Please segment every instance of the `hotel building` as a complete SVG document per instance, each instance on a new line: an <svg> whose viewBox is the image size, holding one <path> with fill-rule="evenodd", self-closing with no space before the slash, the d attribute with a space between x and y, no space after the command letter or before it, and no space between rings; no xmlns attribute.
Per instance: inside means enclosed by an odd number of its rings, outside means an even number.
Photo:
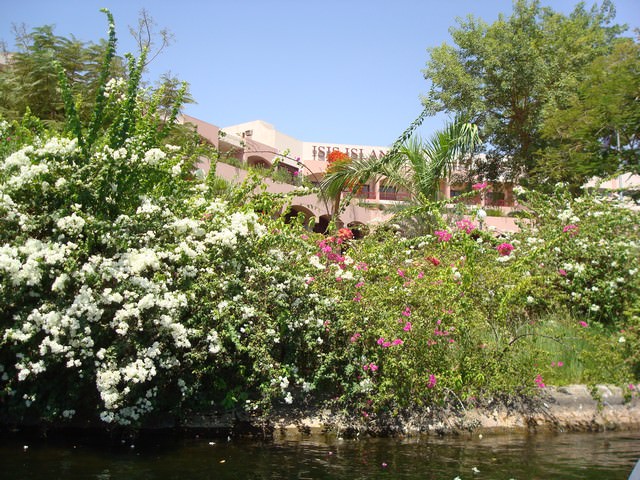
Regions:
<svg viewBox="0 0 640 480"><path fill-rule="evenodd" d="M276 193L289 193L299 189L303 179L317 186L326 173L328 154L336 149L354 158L380 157L388 152L390 147L302 141L278 131L271 124L258 120L222 128L183 114L182 122L194 125L198 133L219 151L220 157L215 166L215 173L227 180L239 182L246 178L248 167L270 169L276 159L280 159L276 179L265 178L268 191ZM340 215L339 224L351 227L380 223L391 218L384 207L405 200L408 195L381 179L361 186L346 209ZM498 231L513 231L518 229L509 214L513 209L514 203L511 184L492 183L487 192L464 198L464 203L482 206L489 214L485 221L485 225ZM313 221L315 231L323 232L327 227L331 214L331 206L316 195L296 196L287 215L304 215L306 222ZM462 178L461 172L455 172L452 177L441 182L440 197L455 202L455 197L471 190L471 184L458 182L455 178ZM203 171L208 174L210 167L209 163L200 165Z"/></svg>

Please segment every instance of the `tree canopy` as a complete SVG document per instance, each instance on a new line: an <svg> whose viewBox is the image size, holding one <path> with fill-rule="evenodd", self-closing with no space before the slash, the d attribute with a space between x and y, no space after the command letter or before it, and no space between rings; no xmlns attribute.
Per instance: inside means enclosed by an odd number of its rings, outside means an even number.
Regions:
<svg viewBox="0 0 640 480"><path fill-rule="evenodd" d="M102 63L107 47L107 42L103 40L97 44L80 41L74 37L68 38L56 35L51 24L35 28L29 33L16 29L16 36L15 40L18 50L8 55L8 62L0 72L0 111L6 118L19 118L29 108L34 115L43 120L59 121L64 118L64 104L58 86L58 65L62 67L73 90L74 96L81 95L86 99L95 97L99 80ZM124 72L121 58L113 57L112 76L122 76ZM86 115L93 110L93 105L86 102L78 106L81 114Z"/></svg>
<svg viewBox="0 0 640 480"><path fill-rule="evenodd" d="M458 20L458 26L450 29L455 46L445 44L429 49L430 56L424 74L431 85L422 102L432 112L453 112L461 114L480 127L481 135L485 142L486 161L477 162L478 173L489 179L522 179L537 180L533 176L539 155L552 140L542 132L545 112L567 104L588 77L588 68L598 58L608 55L612 52L616 38L625 30L624 26L614 24L615 10L613 4L608 0L587 10L580 2L568 16L541 6L539 1L517 0L509 17L501 15L492 25L472 16Z"/></svg>
<svg viewBox="0 0 640 480"><path fill-rule="evenodd" d="M619 171L639 173L640 166L640 45L631 39L622 39L614 45L612 53L597 58L586 67L585 79L563 105L554 105L545 112L543 127L541 131L542 137L548 144L540 156L534 175L554 182L563 181L576 188L593 176L605 177Z"/></svg>
<svg viewBox="0 0 640 480"><path fill-rule="evenodd" d="M104 95L97 91L107 83L100 77L105 72L104 59L109 57L110 63L108 70L109 78L117 83L118 79L125 78L131 69L125 68L125 59L115 54L115 37L101 40L97 43L81 41L73 36L69 38L56 35L52 24L33 28L29 33L24 26L14 26L15 52L4 52L6 64L0 66L0 114L9 119L18 119L23 117L27 109L37 118L54 124L65 119L65 109L69 107L63 98L58 84L60 68L64 73L71 90L73 107L81 120L89 120L96 105ZM140 49L139 55L145 59L144 68L171 43L171 34L166 29L156 32L155 23L146 10L142 10L136 29L130 29ZM180 94L184 103L194 103L188 91L180 93L182 83L173 75L166 72L151 90L160 92L159 110L169 117L172 106ZM108 54L108 48L113 48L114 52Z"/></svg>

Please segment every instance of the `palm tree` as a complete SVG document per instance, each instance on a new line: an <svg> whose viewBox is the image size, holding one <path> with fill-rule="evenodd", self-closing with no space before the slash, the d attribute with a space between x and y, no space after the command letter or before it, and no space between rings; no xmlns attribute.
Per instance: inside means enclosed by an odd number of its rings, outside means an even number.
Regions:
<svg viewBox="0 0 640 480"><path fill-rule="evenodd" d="M434 133L426 142L414 137L405 138L401 143L397 142L388 154L380 158L368 158L358 159L338 165L329 172L321 183L321 191L329 198L334 198L350 186L364 184L372 180L384 179L386 184L395 186L407 191L410 197L403 207L425 207L438 200L440 181L450 176L456 164L475 149L480 142L477 125L455 120L446 125L443 129Z"/></svg>

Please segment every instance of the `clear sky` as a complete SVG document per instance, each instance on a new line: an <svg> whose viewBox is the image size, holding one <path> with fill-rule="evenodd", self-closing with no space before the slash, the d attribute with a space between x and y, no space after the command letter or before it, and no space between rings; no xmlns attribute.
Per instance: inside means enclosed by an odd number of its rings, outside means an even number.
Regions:
<svg viewBox="0 0 640 480"><path fill-rule="evenodd" d="M167 71L189 83L197 104L187 106L184 112L221 127L258 119L271 123L280 131L303 141L386 146L392 143L421 112L420 95L427 93L428 85L421 73L428 59L427 48L451 42L448 29L456 24L456 18L471 14L492 23L500 13L511 14L512 0L146 0L0 0L0 38L13 48L12 24L25 24L28 29L44 25L54 25L56 34L91 42L107 36L107 21L99 9L106 6L114 14L119 42L117 53L136 52L128 27L136 25L139 12L145 7L160 28L168 28L175 36L175 42L151 64L146 79L152 82ZM618 23L627 23L631 29L640 27L640 0L615 0ZM564 13L569 13L577 2L572 0L543 0L542 4ZM428 118L418 133L424 136L441 127L446 117Z"/></svg>

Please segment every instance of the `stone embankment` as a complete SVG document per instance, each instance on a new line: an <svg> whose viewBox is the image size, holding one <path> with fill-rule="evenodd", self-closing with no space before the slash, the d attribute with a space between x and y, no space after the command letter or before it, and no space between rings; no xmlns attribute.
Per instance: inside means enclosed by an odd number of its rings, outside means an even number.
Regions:
<svg viewBox="0 0 640 480"><path fill-rule="evenodd" d="M364 421L350 422L325 412L312 416L293 418L285 415L275 421L275 436L293 437L334 432L338 434L358 435L363 434L388 435L453 434L472 432L499 433L521 431L555 431L559 432L578 431L640 430L640 396L625 397L621 388L601 385L592 390L582 384L561 387L547 387L540 397L533 400L486 407L431 410L399 419L381 419L375 424Z"/></svg>
<svg viewBox="0 0 640 480"><path fill-rule="evenodd" d="M464 406L460 403L437 408L429 407L396 414L378 415L361 413L354 416L324 410L314 411L292 408L274 413L266 419L259 420L234 413L195 413L179 423L169 417L141 427L141 431L169 430L177 434L219 436L251 436L290 439L300 439L315 435L331 435L339 437L378 436L406 436L484 433L506 433L546 431L564 432L577 431L587 432L635 430L640 432L640 394L626 395L620 387L599 385L592 390L582 384L560 387L547 387L534 398L512 398L507 401L494 401L487 405L474 407ZM14 431L40 429L47 432L70 430L104 432L104 425L78 423L74 425L43 424L37 421L17 423L6 418L0 418L0 430Z"/></svg>

